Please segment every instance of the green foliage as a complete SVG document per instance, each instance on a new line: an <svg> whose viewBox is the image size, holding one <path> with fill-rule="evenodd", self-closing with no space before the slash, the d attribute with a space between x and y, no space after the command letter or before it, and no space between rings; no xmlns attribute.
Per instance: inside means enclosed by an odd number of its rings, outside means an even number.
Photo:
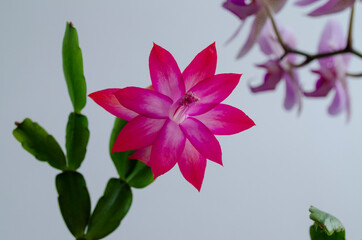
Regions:
<svg viewBox="0 0 362 240"><path fill-rule="evenodd" d="M84 107L86 103L86 83L85 78L83 72L83 65L82 54L81 50L79 46L77 30L73 26L71 22L66 24L66 28L63 41L62 53L63 59L63 69L71 101L75 112L79 114Z"/></svg>
<svg viewBox="0 0 362 240"><path fill-rule="evenodd" d="M86 236L86 239L91 240L100 239L106 236L112 232L120 225L121 221L127 213L131 205L132 201L132 193L130 188L128 184L123 181L119 179L112 178L108 182L103 196L99 200L92 214L90 219Z"/></svg>
<svg viewBox="0 0 362 240"><path fill-rule="evenodd" d="M61 212L64 220L68 228L75 238L79 238L84 236L84 232L89 220L91 205L90 199L85 180L81 174L77 172L70 171L66 171L57 175L56 180L56 186L58 194L58 201Z"/></svg>
<svg viewBox="0 0 362 240"><path fill-rule="evenodd" d="M310 228L310 235L312 240L344 240L345 238L345 231L344 227L340 221L335 217L312 206L311 206L309 210L311 212L310 217L314 222L314 223Z"/></svg>
<svg viewBox="0 0 362 240"><path fill-rule="evenodd" d="M66 141L67 161L67 165L69 169L76 170L79 168L85 156L90 133L88 129L88 121L87 117L81 114L71 113L69 116L68 122L66 130Z"/></svg>
<svg viewBox="0 0 362 240"><path fill-rule="evenodd" d="M37 123L28 118L26 118L23 122L17 125L13 132L14 137L22 144L23 148L33 155L38 160L47 162L55 168L62 170L66 169L66 163L65 156L61 148L53 136L50 135Z"/></svg>
<svg viewBox="0 0 362 240"><path fill-rule="evenodd" d="M116 152L112 153L112 148L115 141L118 135L122 128L126 125L127 121L121 119L116 117L113 129L111 134L109 150L110 150L110 155L121 179L125 180L131 186L137 188L142 188L147 186L154 181L154 177L150 167L140 161L132 159L127 158L134 152L132 151L120 152Z"/></svg>

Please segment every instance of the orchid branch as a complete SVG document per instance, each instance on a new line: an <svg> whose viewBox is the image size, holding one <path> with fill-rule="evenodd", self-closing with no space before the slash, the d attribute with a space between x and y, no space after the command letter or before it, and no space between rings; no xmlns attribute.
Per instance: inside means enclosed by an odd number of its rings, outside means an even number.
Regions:
<svg viewBox="0 0 362 240"><path fill-rule="evenodd" d="M265 8L269 18L270 18L274 31L280 44L284 51L284 54L280 57L280 61L281 60L287 56L288 54L292 53L304 56L305 60L299 64L293 65L293 67L298 68L304 66L317 59L347 53L351 53L357 56L358 57L362 58L362 53L358 51L352 47L352 39L354 12L354 6L351 7L351 11L349 23L348 38L346 46L344 49L328 52L327 53L311 54L301 51L297 49L290 48L283 40L271 10L267 3L266 5L265 3Z"/></svg>

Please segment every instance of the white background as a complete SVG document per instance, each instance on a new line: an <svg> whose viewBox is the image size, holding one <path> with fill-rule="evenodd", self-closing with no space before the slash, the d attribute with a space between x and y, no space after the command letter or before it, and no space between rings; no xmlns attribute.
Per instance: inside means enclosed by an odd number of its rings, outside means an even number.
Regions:
<svg viewBox="0 0 362 240"><path fill-rule="evenodd" d="M328 116L326 110L332 99L332 93L325 99L303 99L303 111L299 117L295 108L287 113L282 107L285 90L284 82L273 92L253 95L248 88L248 83L258 84L263 79L264 71L253 66L266 60L257 46L243 59L235 60L236 55L248 35L249 23L236 40L226 47L224 43L239 25L238 19L221 7L222 1L198 0L169 1L163 0L123 1L119 0L99 1L17 1L1 0L0 5L0 107L1 111L0 138L0 239L72 239L59 212L54 180L58 172L45 163L38 161L22 148L12 135L14 123L28 117L41 124L64 148L65 128L69 113L72 109L62 71L61 48L66 21L72 21L77 29L82 50L88 93L107 88L133 86L145 87L149 85L148 56L154 42L169 50L173 54L181 69L185 68L197 53L216 40L218 54L217 73L243 73L241 82L226 102L243 110L255 121L256 127L236 135L219 137L223 152L224 168L209 161L201 193L184 180L177 166L145 189L133 191L133 205L118 229L106 239L146 239L168 240L189 239L254 239L306 240L311 223L308 210L310 204L332 213L342 221L347 230L347 239L362 239L362 126L362 79L349 79L352 107L352 120L347 124L345 114L335 117ZM86 158L79 170L85 177L92 201L92 207L103 193L108 178L118 176L108 154L108 142L114 118L89 99L83 113L88 116L91 134ZM297 8L290 1L278 16L279 22L294 31L301 49L315 51L324 25L329 18L338 19L347 30L348 12L327 17L307 18L304 14L313 8ZM356 10L355 43L362 49L362 5ZM311 89L316 77L303 67L300 72L304 88ZM351 71L361 70L361 60L353 58Z"/></svg>

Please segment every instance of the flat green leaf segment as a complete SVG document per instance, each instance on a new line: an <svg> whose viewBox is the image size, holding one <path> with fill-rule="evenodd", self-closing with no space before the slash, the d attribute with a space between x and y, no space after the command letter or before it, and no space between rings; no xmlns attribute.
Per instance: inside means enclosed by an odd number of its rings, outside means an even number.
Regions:
<svg viewBox="0 0 362 240"><path fill-rule="evenodd" d="M58 194L58 201L61 212L64 220L69 230L75 238L79 238L84 236L84 232L89 220L91 205L90 199L85 180L81 174L77 172L67 171L56 176L56 186Z"/></svg>
<svg viewBox="0 0 362 240"><path fill-rule="evenodd" d="M109 150L110 150L110 155L121 179L127 182L131 186L137 188L142 188L147 186L154 181L154 177L150 167L140 161L127 158L134 152L132 151L120 152L116 152L112 153L112 148L115 141L119 133L122 129L128 122L116 117L113 129L111 134Z"/></svg>
<svg viewBox="0 0 362 240"><path fill-rule="evenodd" d="M70 113L66 130L66 142L67 160L67 164L68 168L73 170L77 170L80 166L85 157L90 133L88 129L88 121L87 117L81 114L75 113Z"/></svg>
<svg viewBox="0 0 362 240"><path fill-rule="evenodd" d="M311 212L310 217L314 222L314 223L310 228L310 235L312 240L344 240L345 238L345 230L343 224L335 217L312 206L311 206L309 210Z"/></svg>
<svg viewBox="0 0 362 240"><path fill-rule="evenodd" d="M99 200L94 210L90 219L86 236L86 240L93 240L102 238L108 235L116 229L120 225L121 221L127 213L131 205L132 201L132 193L130 188L128 184L123 181L119 179L112 178L108 182L103 196Z"/></svg>
<svg viewBox="0 0 362 240"><path fill-rule="evenodd" d="M65 156L61 148L53 136L50 135L37 123L28 118L26 118L23 122L17 125L13 132L14 137L22 144L23 148L33 155L38 160L47 162L55 168L62 170L66 169L66 161Z"/></svg>
<svg viewBox="0 0 362 240"><path fill-rule="evenodd" d="M62 53L63 59L63 69L69 93L73 106L75 112L79 114L84 107L86 103L86 83L85 78L83 72L83 66L82 53L80 47L79 48L78 35L76 30L73 26L71 22L66 24L66 28L63 41Z"/></svg>

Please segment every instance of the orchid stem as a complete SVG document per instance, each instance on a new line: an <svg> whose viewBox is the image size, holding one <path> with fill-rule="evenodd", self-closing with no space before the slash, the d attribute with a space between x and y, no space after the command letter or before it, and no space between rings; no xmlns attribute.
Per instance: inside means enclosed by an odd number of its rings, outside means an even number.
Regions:
<svg viewBox="0 0 362 240"><path fill-rule="evenodd" d="M305 57L305 60L298 64L292 66L296 68L302 67L317 59L347 53L351 53L358 57L362 58L362 53L358 51L352 47L352 39L354 12L354 6L351 7L351 11L349 23L348 37L346 47L343 49L329 52L325 53L313 54L309 54L303 51L296 49L290 48L284 41L278 28L272 12L268 4L265 2L265 8L269 18L270 18L274 31L280 44L284 51L284 53L279 59L281 60L291 53L301 55Z"/></svg>
<svg viewBox="0 0 362 240"><path fill-rule="evenodd" d="M346 76L353 77L357 77L355 78L359 77L362 77L362 73L355 74L351 73L347 73Z"/></svg>

